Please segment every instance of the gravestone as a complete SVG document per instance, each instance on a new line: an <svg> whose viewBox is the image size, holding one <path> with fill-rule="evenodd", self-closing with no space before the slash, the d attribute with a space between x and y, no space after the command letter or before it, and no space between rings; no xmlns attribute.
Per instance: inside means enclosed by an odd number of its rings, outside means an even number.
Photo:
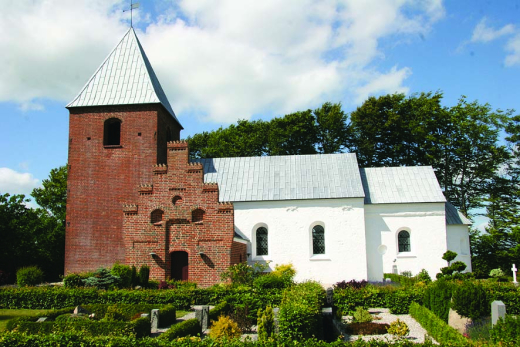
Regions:
<svg viewBox="0 0 520 347"><path fill-rule="evenodd" d="M159 325L159 309L152 309L151 312L151 329L152 331L156 331L158 329Z"/></svg>
<svg viewBox="0 0 520 347"><path fill-rule="evenodd" d="M199 322L203 331L207 330L209 325L209 306L207 305L198 305L196 306L195 307L195 316Z"/></svg>
<svg viewBox="0 0 520 347"><path fill-rule="evenodd" d="M515 285L518 284L517 279L517 269L515 265L516 264L513 264L512 269L511 268L513 275L513 282Z"/></svg>
<svg viewBox="0 0 520 347"><path fill-rule="evenodd" d="M77 315L78 314L84 314L89 315L92 313L90 312L81 306L77 306L74 310L74 312L73 313Z"/></svg>
<svg viewBox="0 0 520 347"><path fill-rule="evenodd" d="M281 310L277 307L273 308L274 323L275 327L275 334L278 334L279 332L279 310Z"/></svg>
<svg viewBox="0 0 520 347"><path fill-rule="evenodd" d="M493 326L497 323L500 318L504 318L506 314L506 309L505 304L501 301L493 301L491 305L492 321L492 326Z"/></svg>
<svg viewBox="0 0 520 347"><path fill-rule="evenodd" d="M333 288L330 287L326 289L326 296L327 304L331 305L332 307L333 303L333 296L334 292Z"/></svg>

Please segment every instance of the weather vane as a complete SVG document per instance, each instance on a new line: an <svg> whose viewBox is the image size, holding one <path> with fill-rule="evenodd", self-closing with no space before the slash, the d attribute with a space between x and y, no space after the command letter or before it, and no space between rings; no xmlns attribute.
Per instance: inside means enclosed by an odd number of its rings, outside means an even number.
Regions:
<svg viewBox="0 0 520 347"><path fill-rule="evenodd" d="M122 11L125 12L130 11L131 13L131 27L133 27L133 20L132 16L133 10L138 8L139 7L139 3L133 3L133 0L131 0L131 5L129 9L125 10Z"/></svg>

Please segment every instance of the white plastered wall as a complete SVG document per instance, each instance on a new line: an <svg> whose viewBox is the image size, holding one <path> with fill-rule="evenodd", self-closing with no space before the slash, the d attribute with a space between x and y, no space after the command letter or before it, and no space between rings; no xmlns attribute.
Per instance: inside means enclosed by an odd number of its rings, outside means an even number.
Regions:
<svg viewBox="0 0 520 347"><path fill-rule="evenodd" d="M447 237L448 249L457 253L457 256L454 261L460 261L464 262L467 266L464 272L472 272L469 236L469 231L468 226L464 225L447 225Z"/></svg>
<svg viewBox="0 0 520 347"><path fill-rule="evenodd" d="M256 261L271 261L270 266L273 270L275 264L293 263L297 271L295 280L300 281L310 279L319 281L325 284L331 284L339 281L355 279L359 280L367 278L367 266L363 202L362 198L342 199L299 200L281 201L235 202L235 226L238 232L247 237L251 242L248 249L250 265ZM312 227L318 224L325 228L325 255L312 255ZM262 226L268 228L268 244L269 254L265 256L256 256L256 249L255 230Z"/></svg>
<svg viewBox="0 0 520 347"><path fill-rule="evenodd" d="M423 269L427 270L430 276L434 279L440 268L447 265L442 258L443 253L447 250L447 244L444 203L409 203L407 204L379 204L365 205L365 212L367 243L368 275L369 281L382 281L384 273L392 273L395 265L398 272L410 271L414 276ZM411 251L399 253L397 236L400 230L406 230L410 233Z"/></svg>

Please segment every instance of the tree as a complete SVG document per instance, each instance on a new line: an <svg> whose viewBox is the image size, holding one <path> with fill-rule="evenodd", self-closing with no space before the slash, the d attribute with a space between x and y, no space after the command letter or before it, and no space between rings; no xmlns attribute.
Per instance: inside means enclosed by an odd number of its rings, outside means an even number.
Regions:
<svg viewBox="0 0 520 347"><path fill-rule="evenodd" d="M321 153L337 153L343 150L346 146L349 136L349 129L347 125L347 116L343 111L340 103L333 104L329 102L325 102L320 108L314 110L314 115L317 126L317 133L316 135L318 151Z"/></svg>
<svg viewBox="0 0 520 347"><path fill-rule="evenodd" d="M275 118L270 121L269 126L269 130L267 150L267 155L286 155L313 154L317 153L316 147L317 131L314 117L311 110L300 112L296 112L285 116L281 118Z"/></svg>
<svg viewBox="0 0 520 347"><path fill-rule="evenodd" d="M512 112L492 111L488 104L480 105L477 101L467 102L465 97L461 97L457 105L450 107L441 107L442 93L423 93L406 98L403 94L396 94L370 98L351 114L350 130L352 135L349 145L350 150L356 152L361 165L366 167L387 166L431 165L435 170L437 177L447 199L455 205L464 214L468 215L477 208L482 207L489 190L489 183L496 177L498 168L508 161L508 153L506 147L499 144L499 136Z"/></svg>

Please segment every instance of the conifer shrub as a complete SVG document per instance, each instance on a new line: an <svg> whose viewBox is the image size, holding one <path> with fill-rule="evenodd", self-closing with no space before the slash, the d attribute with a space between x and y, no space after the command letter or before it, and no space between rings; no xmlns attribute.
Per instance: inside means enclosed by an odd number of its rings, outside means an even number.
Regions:
<svg viewBox="0 0 520 347"><path fill-rule="evenodd" d="M24 267L17 270L16 274L17 280L17 284L19 287L30 286L34 286L38 284L42 283L44 277L44 273L39 267L35 266L27 266L29 267Z"/></svg>
<svg viewBox="0 0 520 347"><path fill-rule="evenodd" d="M146 288L149 284L149 278L150 270L149 266L145 265L142 265L139 270L138 276L139 280L139 285Z"/></svg>
<svg viewBox="0 0 520 347"><path fill-rule="evenodd" d="M109 289L114 288L118 286L120 282L120 278L111 274L109 270L104 268L100 268L94 272L93 276L89 277L83 281L86 287L94 287L98 289Z"/></svg>
<svg viewBox="0 0 520 347"><path fill-rule="evenodd" d="M450 282L443 279L439 279L436 281L425 290L423 300L423 305L436 315L438 317L445 322L448 322L449 310L454 287L454 284Z"/></svg>
<svg viewBox="0 0 520 347"><path fill-rule="evenodd" d="M131 282L131 287L133 288L137 286L138 284L138 277L137 270L135 266L136 265L132 265L131 270L131 276L130 274Z"/></svg>
<svg viewBox="0 0 520 347"><path fill-rule="evenodd" d="M269 338L273 338L275 333L275 329L274 314L273 310L271 306L267 306L265 310L258 309L258 316L257 325L258 339L261 341L267 341Z"/></svg>
<svg viewBox="0 0 520 347"><path fill-rule="evenodd" d="M212 322L211 328L209 336L216 340L220 340L224 339L229 340L240 337L242 333L238 326L238 324L229 317L225 316L220 316L217 321Z"/></svg>
<svg viewBox="0 0 520 347"><path fill-rule="evenodd" d="M408 335L410 331L408 325L404 322L398 319L397 320L391 323L389 328L387 330L389 334L399 337L403 337Z"/></svg>
<svg viewBox="0 0 520 347"><path fill-rule="evenodd" d="M355 311L353 315L353 322L362 323L368 322L372 322L373 318L372 316L367 310L360 306L358 306Z"/></svg>
<svg viewBox="0 0 520 347"><path fill-rule="evenodd" d="M113 275L120 278L119 287L122 288L128 288L132 287L132 269L130 266L122 264L118 262L116 262L112 267L110 272Z"/></svg>
<svg viewBox="0 0 520 347"><path fill-rule="evenodd" d="M476 284L470 281L465 281L456 287L453 293L452 307L461 316L470 318L474 320L483 316L486 316L490 314L490 301L485 290L480 284Z"/></svg>

